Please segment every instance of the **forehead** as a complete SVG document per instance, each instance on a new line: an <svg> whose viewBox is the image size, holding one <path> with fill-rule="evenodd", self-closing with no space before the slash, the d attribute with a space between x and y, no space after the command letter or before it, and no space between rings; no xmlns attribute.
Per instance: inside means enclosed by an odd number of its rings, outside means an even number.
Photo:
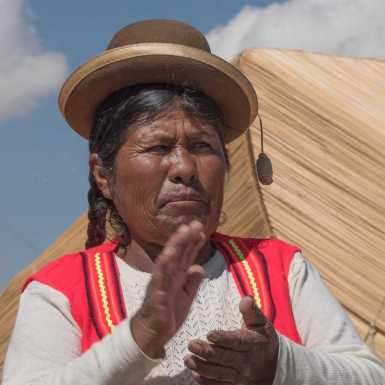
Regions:
<svg viewBox="0 0 385 385"><path fill-rule="evenodd" d="M157 118L153 121L140 126L128 135L133 139L148 140L159 138L168 138L173 139L177 137L181 137L193 138L197 137L218 138L219 140L218 128L212 124L203 121L199 119L195 119L181 110L176 110L168 112L168 113Z"/></svg>

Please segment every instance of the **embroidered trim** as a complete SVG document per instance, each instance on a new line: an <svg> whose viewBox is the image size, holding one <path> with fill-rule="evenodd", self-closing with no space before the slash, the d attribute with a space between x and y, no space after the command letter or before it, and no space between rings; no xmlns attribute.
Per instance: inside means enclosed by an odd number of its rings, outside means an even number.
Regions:
<svg viewBox="0 0 385 385"><path fill-rule="evenodd" d="M97 334L100 339L104 336L104 332L99 326L99 322L97 322L98 316L97 305L94 300L92 286L93 288L92 267L89 263L90 257L86 253L82 252L80 254L82 258L83 269L85 282L87 300L89 312L89 317L94 327Z"/></svg>
<svg viewBox="0 0 385 385"><path fill-rule="evenodd" d="M275 308L270 290L269 277L265 258L258 247L258 240L238 238L239 237L230 237L217 233L213 235L213 240L216 246L222 253L227 263L227 268L231 273L240 293L242 297L246 295L252 296L257 306L272 323L275 318Z"/></svg>
<svg viewBox="0 0 385 385"><path fill-rule="evenodd" d="M119 276L114 255L110 252L103 252L90 251L84 253L86 282L86 287L88 300L93 324L100 339L113 331L114 327L119 324L122 320L126 318L126 314L119 280Z"/></svg>
<svg viewBox="0 0 385 385"><path fill-rule="evenodd" d="M111 316L110 305L108 300L106 287L105 282L104 274L102 270L100 253L96 253L94 257L94 262L98 280L98 286L101 300L104 312L105 320L111 332L113 330L114 326L113 321L112 323Z"/></svg>
<svg viewBox="0 0 385 385"><path fill-rule="evenodd" d="M249 283L253 293L253 296L257 305L261 310L262 306L262 303L260 294L253 274L248 262L246 258L233 239L229 239L228 242L229 244L232 248L235 254L239 259L243 266L246 272Z"/></svg>

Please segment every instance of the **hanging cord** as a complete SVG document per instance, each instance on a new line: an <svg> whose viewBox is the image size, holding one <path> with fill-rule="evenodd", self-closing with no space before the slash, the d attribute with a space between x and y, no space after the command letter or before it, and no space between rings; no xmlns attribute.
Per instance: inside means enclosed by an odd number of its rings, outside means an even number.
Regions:
<svg viewBox="0 0 385 385"><path fill-rule="evenodd" d="M264 145L263 128L262 121L260 115L258 115L258 117L260 124L260 130L261 146L261 153L264 153Z"/></svg>
<svg viewBox="0 0 385 385"><path fill-rule="evenodd" d="M383 311L385 307L385 297L384 295L381 302L378 310L375 315L373 319L369 324L368 331L364 339L365 342L374 349L374 339L378 331L377 322Z"/></svg>
<svg viewBox="0 0 385 385"><path fill-rule="evenodd" d="M256 168L258 179L262 185L270 185L273 181L273 174L272 163L268 156L264 152L264 147L263 128L262 121L260 115L258 114L259 121L260 125L261 141L261 151L256 162Z"/></svg>

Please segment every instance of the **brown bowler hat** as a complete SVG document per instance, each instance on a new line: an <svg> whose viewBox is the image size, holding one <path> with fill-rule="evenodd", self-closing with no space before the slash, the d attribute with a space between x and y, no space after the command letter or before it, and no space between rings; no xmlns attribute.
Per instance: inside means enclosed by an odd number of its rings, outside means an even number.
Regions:
<svg viewBox="0 0 385 385"><path fill-rule="evenodd" d="M203 34L189 25L177 21L167 20L146 20L129 25L117 32L104 52L93 58L74 71L64 83L59 96L59 106L62 114L70 126L84 138L88 138L93 122L96 109L103 100L117 90L132 85L139 84L160 83L185 86L200 90L213 99L221 110L228 129L225 133L225 141L229 142L238 136L251 125L258 112L257 96L250 82L238 69L218 56L211 54L209 45Z"/></svg>

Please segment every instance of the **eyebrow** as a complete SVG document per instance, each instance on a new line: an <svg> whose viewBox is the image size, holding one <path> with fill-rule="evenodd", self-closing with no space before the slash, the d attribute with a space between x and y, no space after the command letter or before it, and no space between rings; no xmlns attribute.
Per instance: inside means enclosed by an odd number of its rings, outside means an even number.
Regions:
<svg viewBox="0 0 385 385"><path fill-rule="evenodd" d="M143 137L138 138L138 141L142 143L149 143L159 141L171 141L174 139L174 135L168 132L162 132L155 130L156 131L151 131L142 136Z"/></svg>
<svg viewBox="0 0 385 385"><path fill-rule="evenodd" d="M143 144L155 142L157 141L168 142L175 140L174 134L163 130L159 130L156 126L151 130L149 126L149 133L142 136L138 141ZM195 130L187 135L188 140L204 139L209 140L220 140L219 134L215 130L214 132L210 132L204 129L202 130Z"/></svg>

